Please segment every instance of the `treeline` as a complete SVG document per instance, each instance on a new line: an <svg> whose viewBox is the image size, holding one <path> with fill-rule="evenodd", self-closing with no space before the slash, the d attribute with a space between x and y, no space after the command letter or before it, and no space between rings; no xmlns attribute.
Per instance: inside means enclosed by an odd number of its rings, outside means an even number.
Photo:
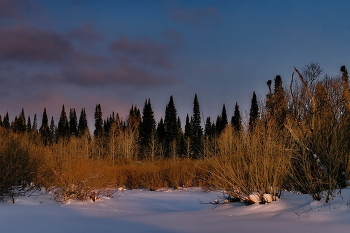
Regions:
<svg viewBox="0 0 350 233"><path fill-rule="evenodd" d="M104 119L101 104L96 105L94 116L95 121L93 134L91 135L88 125L86 113L84 108L81 110L79 119L74 108L70 109L68 115L63 104L58 124L55 124L53 115L50 122L45 108L43 112L41 124L38 128L37 115L31 120L30 116L26 119L24 108L20 113L11 123L7 112L3 119L0 115L0 127L18 133L30 133L36 140L40 139L44 145L50 145L62 141L69 140L73 137L77 138L86 137L93 141L99 148L97 156L105 158L135 158L139 159L160 157L165 158L171 157L202 158L205 156L204 147L204 138L208 139L217 138L223 131L227 125L231 124L237 132L243 130L242 119L238 104L236 103L234 114L229 123L225 105L223 106L221 115L217 116L216 122L212 121L210 117L207 118L203 130L201 119L200 108L197 95L195 95L193 103L193 113L190 117L187 113L184 129L182 127L181 122L176 109L173 97L171 95L165 111L165 117L156 122L150 99L145 101L142 113L136 106L132 106L125 121L121 120L120 116L114 112ZM258 119L258 105L255 93L254 92L252 106L254 110L251 116L250 124Z"/></svg>
<svg viewBox="0 0 350 233"><path fill-rule="evenodd" d="M231 196L249 203L256 201L265 202L268 195L274 197L279 196L281 190L291 190L310 194L316 201L324 198L328 202L336 190L346 187L349 173L350 145L350 92L348 71L344 65L340 69L340 75L333 77L326 75L321 79L322 70L318 64L310 63L300 72L296 68L288 85L283 84L281 76L277 75L273 80L267 80L268 92L264 101L259 101L254 91L251 101L248 124L243 123L238 104L236 102L234 114L229 120L224 104L221 113L214 121L208 117L205 121L203 130L199 102L196 94L193 103L193 114L187 116L183 129L172 96L167 104L164 117L157 123L155 119L150 100L146 100L142 112L136 106L132 106L126 121L121 120L118 114L113 113L104 119L101 106L97 105L95 111L95 126L93 134L89 131L85 110L81 109L79 121L75 109L70 109L68 118L64 106L57 126L52 117L50 123L44 108L41 126L38 130L36 115L33 120L25 117L24 110L10 123L8 114L1 120L0 135L0 197L17 195L19 190L23 190L34 184L47 190L54 190L58 197L62 199L72 198L85 199L93 192L109 187L125 186L127 188L146 188L202 186L208 188L217 188L226 190Z"/></svg>

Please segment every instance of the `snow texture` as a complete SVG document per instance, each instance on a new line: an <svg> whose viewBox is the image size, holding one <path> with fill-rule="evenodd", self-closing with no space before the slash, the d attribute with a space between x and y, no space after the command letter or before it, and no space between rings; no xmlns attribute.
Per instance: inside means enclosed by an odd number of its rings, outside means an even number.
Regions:
<svg viewBox="0 0 350 233"><path fill-rule="evenodd" d="M137 190L121 190L115 193L113 198L102 197L95 202L69 201L62 203L55 202L52 195L37 191L29 196L19 197L14 204L9 200L0 204L0 232L9 233L21 232L32 233L49 232L53 233L72 232L76 233L85 232L151 232L155 233L196 232L238 232L242 233L249 232L306 232L310 233L335 232L349 232L350 226L350 189L345 189L327 204L322 201L313 201L309 195L301 195L285 192L281 199L268 204L255 204L247 206L241 203L235 203L215 205L200 203L225 203L219 198L223 194L219 192L205 192L199 188L190 189L159 191Z"/></svg>

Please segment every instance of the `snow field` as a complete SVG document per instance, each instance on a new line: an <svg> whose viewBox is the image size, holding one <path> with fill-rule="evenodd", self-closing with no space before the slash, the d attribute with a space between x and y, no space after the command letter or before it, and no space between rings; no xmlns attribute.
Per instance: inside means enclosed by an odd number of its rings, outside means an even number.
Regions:
<svg viewBox="0 0 350 233"><path fill-rule="evenodd" d="M199 188L189 188L191 189L160 191L136 190L117 191L112 198L102 197L95 202L84 202L71 200L63 203L54 202L52 195L37 191L31 195L17 198L14 205L11 200L0 203L0 232L8 233L23 232L29 233L46 232L58 233L67 232L158 232L172 233L181 232L273 232L301 232L316 233L340 231L349 233L350 227L350 189L345 189L327 204L322 201L313 201L309 195L301 195L285 192L281 199L268 204L256 204L247 206L241 203L226 204L220 205L200 204L220 200L221 192L205 192Z"/></svg>

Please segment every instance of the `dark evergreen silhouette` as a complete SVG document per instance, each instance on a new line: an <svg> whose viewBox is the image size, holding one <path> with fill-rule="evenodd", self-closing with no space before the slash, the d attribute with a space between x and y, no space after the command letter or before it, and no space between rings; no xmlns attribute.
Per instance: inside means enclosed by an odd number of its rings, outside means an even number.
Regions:
<svg viewBox="0 0 350 233"><path fill-rule="evenodd" d="M39 130L40 135L45 146L46 145L49 143L50 139L50 133L48 119L46 111L46 108L44 108L43 116L42 118L42 122L41 126Z"/></svg>
<svg viewBox="0 0 350 233"><path fill-rule="evenodd" d="M206 138L210 138L214 136L215 136L216 133L215 124L211 122L211 118L209 117L207 117L206 120L204 132Z"/></svg>
<svg viewBox="0 0 350 233"><path fill-rule="evenodd" d="M342 78L343 82L348 82L348 76L349 78L348 72L346 66L342 65L344 66L341 66L340 70L342 73Z"/></svg>
<svg viewBox="0 0 350 233"><path fill-rule="evenodd" d="M175 151L177 147L178 133L179 131L177 121L177 111L174 104L173 97L171 96L168 104L166 107L164 122L165 134L165 142L166 156L169 156L174 155L174 151Z"/></svg>
<svg viewBox="0 0 350 233"><path fill-rule="evenodd" d="M191 148L191 157L194 158L198 158L202 156L204 147L203 146L202 135L203 137L203 130L201 124L200 108L197 96L195 93L193 108L193 113L191 125L192 125L192 129Z"/></svg>
<svg viewBox="0 0 350 233"><path fill-rule="evenodd" d="M37 133L38 131L37 119L37 115L35 114L34 116L32 128L32 132L33 132Z"/></svg>
<svg viewBox="0 0 350 233"><path fill-rule="evenodd" d="M85 109L84 107L81 111L79 119L78 130L78 135L81 136L83 135L87 132L89 132L88 124L86 114Z"/></svg>
<svg viewBox="0 0 350 233"><path fill-rule="evenodd" d="M12 126L12 130L15 132L21 133L26 132L27 128L25 115L23 107L22 110L19 116L18 117L16 116Z"/></svg>
<svg viewBox="0 0 350 233"><path fill-rule="evenodd" d="M57 128L55 124L53 116L52 116L49 128L50 136L49 134L49 139L50 143L52 143L56 142L56 136Z"/></svg>
<svg viewBox="0 0 350 233"><path fill-rule="evenodd" d="M139 129L139 128L141 121L141 115L140 111L136 106L132 105L131 110L130 108L129 115L127 121L127 126L132 129L135 130Z"/></svg>
<svg viewBox="0 0 350 233"><path fill-rule="evenodd" d="M69 129L69 124L67 115L65 109L64 105L63 104L60 118L58 124L56 138L58 140L64 139L68 139L70 134Z"/></svg>
<svg viewBox="0 0 350 233"><path fill-rule="evenodd" d="M98 138L102 137L103 133L103 125L102 112L100 104L98 104L97 106L96 104L94 119L95 117L95 126L94 135L97 139Z"/></svg>
<svg viewBox="0 0 350 233"><path fill-rule="evenodd" d="M190 119L188 113L186 116L185 129L185 130L184 134L185 138L189 138L191 139L193 133L192 130L192 123L191 125L192 119Z"/></svg>
<svg viewBox="0 0 350 233"><path fill-rule="evenodd" d="M217 120L216 127L218 135L219 135L223 132L226 127L228 123L228 119L225 105L224 103L222 110L222 113L220 117Z"/></svg>
<svg viewBox="0 0 350 233"><path fill-rule="evenodd" d="M29 133L32 131L32 125L30 116L28 116L27 123L26 131Z"/></svg>
<svg viewBox="0 0 350 233"><path fill-rule="evenodd" d="M140 141L141 149L145 148L143 147L148 147L152 139L153 137L153 140L155 135L156 129L156 122L154 116L154 112L153 112L150 99L149 99L145 101L145 102L142 114L142 120L140 126Z"/></svg>
<svg viewBox="0 0 350 233"><path fill-rule="evenodd" d="M166 134L164 122L162 116L157 126L157 135L158 141L160 144L162 149L164 150L165 148L165 142Z"/></svg>
<svg viewBox="0 0 350 233"><path fill-rule="evenodd" d="M257 100L257 97L255 92L253 92L253 96L251 101L251 105L249 117L249 129L250 131L254 130L256 124L260 114L259 112L259 108Z"/></svg>
<svg viewBox="0 0 350 233"><path fill-rule="evenodd" d="M231 123L232 126L236 132L241 132L243 128L242 123L242 119L241 114L240 112L238 103L236 102L235 106L234 115L232 116Z"/></svg>
<svg viewBox="0 0 350 233"><path fill-rule="evenodd" d="M268 93L266 99L266 107L269 119L270 120L274 121L276 126L280 129L282 130L284 128L285 120L288 108L284 89L281 76L277 75L274 81L274 89L273 93L271 92Z"/></svg>
<svg viewBox="0 0 350 233"><path fill-rule="evenodd" d="M78 134L78 124L76 111L73 107L73 109L70 109L69 120L69 125L70 135L72 136L76 136L77 138Z"/></svg>
<svg viewBox="0 0 350 233"><path fill-rule="evenodd" d="M10 129L10 123L9 116L8 112L7 112L4 118L3 123L3 127L6 129Z"/></svg>

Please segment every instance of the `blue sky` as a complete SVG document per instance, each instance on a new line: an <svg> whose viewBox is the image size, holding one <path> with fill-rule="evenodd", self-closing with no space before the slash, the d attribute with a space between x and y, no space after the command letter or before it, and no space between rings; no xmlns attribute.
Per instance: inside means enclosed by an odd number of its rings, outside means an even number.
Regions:
<svg viewBox="0 0 350 233"><path fill-rule="evenodd" d="M172 94L180 117L184 119L187 113L192 114L193 95L198 95L203 117L215 119L225 103L229 117L233 113L234 105L237 100L243 113L249 110L253 90L263 99L268 90L266 81L280 74L285 84L290 81L294 66L301 70L303 66L312 62L318 62L325 74L338 75L340 65L350 66L350 23L349 16L350 2L344 0L326 1L320 0L288 1L266 0L238 1L234 0L170 1L160 0L148 1L126 0L114 1L103 0L99 1L67 0L56 1L38 0L0 0L0 116L8 111L12 119L24 108L27 115L38 114L39 125L44 106L49 116L53 115L57 122L63 103L66 108L86 109L91 123L96 103L101 105L105 117L115 111L125 119L132 104L136 105L142 110L144 101L150 97L158 121L164 115L165 107Z"/></svg>

